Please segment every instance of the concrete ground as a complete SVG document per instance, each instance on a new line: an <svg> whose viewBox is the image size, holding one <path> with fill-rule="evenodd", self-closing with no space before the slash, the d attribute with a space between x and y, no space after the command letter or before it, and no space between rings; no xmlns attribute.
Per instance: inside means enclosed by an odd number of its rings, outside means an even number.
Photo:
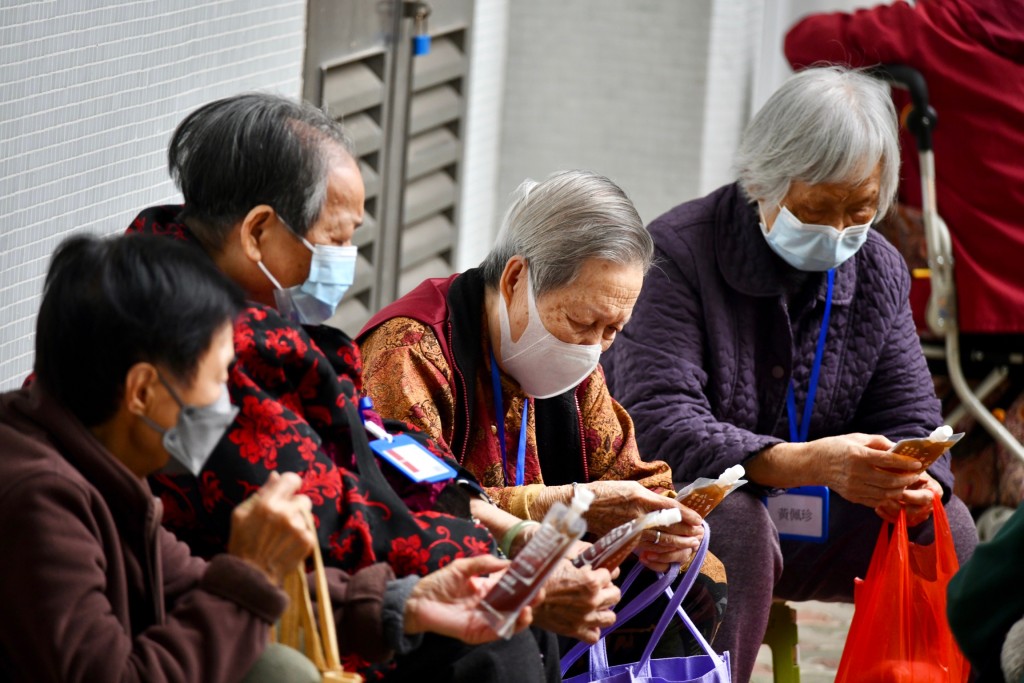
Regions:
<svg viewBox="0 0 1024 683"><path fill-rule="evenodd" d="M830 683L834 680L853 613L853 604L826 603L809 601L801 603L790 603L797 611L799 642L801 683ZM770 651L766 646L762 646L752 678L752 683L773 683Z"/></svg>

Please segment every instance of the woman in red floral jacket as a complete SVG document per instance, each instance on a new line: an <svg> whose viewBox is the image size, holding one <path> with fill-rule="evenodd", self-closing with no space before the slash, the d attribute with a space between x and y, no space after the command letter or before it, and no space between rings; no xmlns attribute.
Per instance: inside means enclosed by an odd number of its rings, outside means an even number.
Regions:
<svg viewBox="0 0 1024 683"><path fill-rule="evenodd" d="M357 413L356 401L361 381L361 362L357 346L340 331L320 324L334 309L351 279L355 248L348 246L363 217L364 190L359 172L341 128L319 110L274 96L253 94L214 102L192 113L176 130L169 149L170 170L186 198L185 206L150 207L136 218L128 232L160 234L196 245L245 291L251 302L236 322L234 336L236 360L229 377L230 398L241 411L198 478L160 475L153 484L166 509L165 523L200 555L223 549L231 511L275 471L294 471L304 477L303 493L312 500L326 562L349 571L380 561L388 562L398 576L429 573L457 558L494 552L494 536L504 529L482 527L469 516L469 499L480 486L442 448L404 423ZM435 638L385 672L350 664L397 681L427 667L441 678L455 680L559 680L557 658L550 634L533 629L510 640L471 649L451 639ZM405 432L459 471L455 479L435 484L414 484L389 465L359 464L353 444L365 443L363 426L353 431L350 425L367 417L393 434ZM567 607L539 607L535 622L592 639L615 617L607 608L619 598L607 572L587 570L573 576L575 601Z"/></svg>

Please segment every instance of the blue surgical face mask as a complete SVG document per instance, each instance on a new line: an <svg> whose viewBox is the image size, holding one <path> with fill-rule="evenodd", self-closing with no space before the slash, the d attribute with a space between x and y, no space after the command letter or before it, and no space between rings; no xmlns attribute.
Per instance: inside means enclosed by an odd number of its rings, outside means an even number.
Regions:
<svg viewBox="0 0 1024 683"><path fill-rule="evenodd" d="M283 288L261 261L256 263L276 288L274 293L278 311L284 317L300 324L319 325L332 316L341 300L354 281L357 258L357 246L338 246L314 245L301 237L303 243L313 254L309 274L305 282L295 287Z"/></svg>
<svg viewBox="0 0 1024 683"><path fill-rule="evenodd" d="M853 256L867 240L869 230L874 217L866 223L839 230L831 226L802 223L788 208L781 205L770 232L767 228L763 216L760 224L761 230L768 244L775 253L796 269L807 271L823 272L837 267Z"/></svg>
<svg viewBox="0 0 1024 683"><path fill-rule="evenodd" d="M179 417L176 426L165 429L146 416L140 416L149 426L162 435L163 446L172 457L177 465L197 477L208 460L217 444L234 420L239 409L231 404L227 384L223 385L219 398L208 406L195 406L184 403L176 392L160 374L160 380L180 407ZM169 472L173 472L178 468L172 466L164 469Z"/></svg>

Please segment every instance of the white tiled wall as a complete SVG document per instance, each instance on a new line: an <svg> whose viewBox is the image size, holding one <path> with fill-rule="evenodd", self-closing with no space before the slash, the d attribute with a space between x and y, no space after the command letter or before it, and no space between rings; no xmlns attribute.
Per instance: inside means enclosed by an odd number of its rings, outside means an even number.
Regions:
<svg viewBox="0 0 1024 683"><path fill-rule="evenodd" d="M499 193L502 209L511 190L527 176L538 180L554 171L566 168L582 168L604 173L628 192L646 222L698 190L712 0L516 0L510 3L510 28Z"/></svg>
<svg viewBox="0 0 1024 683"><path fill-rule="evenodd" d="M271 91L294 97L299 94L304 45L305 0L0 0L0 390L17 386L32 367L35 314L49 255L64 236L78 229L102 234L122 231L141 207L178 199L165 168L165 148L171 132L184 115L207 101L246 90Z"/></svg>

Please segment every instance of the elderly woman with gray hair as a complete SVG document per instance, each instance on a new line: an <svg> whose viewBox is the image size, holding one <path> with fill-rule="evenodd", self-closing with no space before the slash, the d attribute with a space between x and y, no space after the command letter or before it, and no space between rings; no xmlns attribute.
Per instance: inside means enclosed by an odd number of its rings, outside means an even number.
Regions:
<svg viewBox="0 0 1024 683"><path fill-rule="evenodd" d="M474 500L471 512L493 530L508 513L522 521L503 534L503 547L513 555L528 540L552 503L570 500L575 486L587 487L597 495L586 516L589 531L598 535L650 511L673 507L682 511L681 523L645 533L638 550L640 560L656 570L690 558L702 535L699 516L673 499L671 470L665 462L641 460L631 418L609 394L599 360L626 324L652 261L653 243L630 200L607 178L588 172L566 170L538 183L527 180L517 189L494 247L481 266L445 279L429 280L373 317L359 336L365 364L363 391L372 397L380 415L407 420L449 447L463 466L479 480L493 501ZM724 577L714 557L705 566L702 605L690 607L711 631L724 607Z"/></svg>
<svg viewBox="0 0 1024 683"><path fill-rule="evenodd" d="M962 561L971 555L977 539L969 512L953 494L948 453L924 472L917 461L886 452L897 438L926 436L943 421L908 305L909 276L897 252L870 228L890 208L897 185L899 156L895 112L886 86L857 71L834 67L807 70L788 79L749 123L738 152L739 181L675 208L651 224L658 263L635 307L633 319L605 363L612 390L633 415L642 451L670 462L677 483L715 475L730 465L743 464L752 483L727 499L707 519L715 529L710 548L724 562L730 578L730 606L715 646L730 651L737 681L748 681L764 633L772 599L851 601L854 577L864 576L880 526L905 505L914 540L929 542L933 494L941 494ZM802 486L802 499L783 491Z"/></svg>

